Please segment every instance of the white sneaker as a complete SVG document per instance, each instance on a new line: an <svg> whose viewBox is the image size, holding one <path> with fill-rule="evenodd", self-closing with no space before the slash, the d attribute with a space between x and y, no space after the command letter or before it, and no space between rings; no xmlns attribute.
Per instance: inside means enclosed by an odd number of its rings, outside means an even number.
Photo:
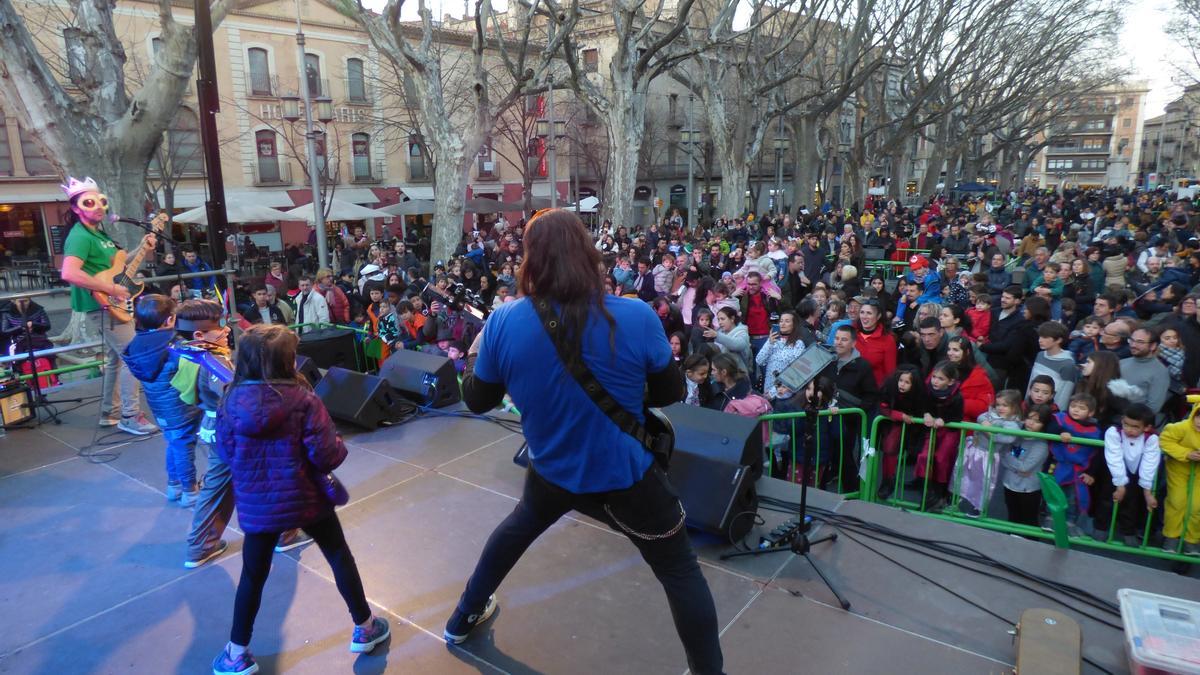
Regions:
<svg viewBox="0 0 1200 675"><path fill-rule="evenodd" d="M188 569L194 569L202 566L212 561L224 553L228 547L228 543L224 540L220 540L213 548L206 552L199 558L194 560L190 559L185 561L184 567Z"/></svg>
<svg viewBox="0 0 1200 675"><path fill-rule="evenodd" d="M141 436L153 434L159 430L157 426L152 423L143 415L139 415L135 418L129 418L123 417L120 422L116 425L119 430L129 434Z"/></svg>

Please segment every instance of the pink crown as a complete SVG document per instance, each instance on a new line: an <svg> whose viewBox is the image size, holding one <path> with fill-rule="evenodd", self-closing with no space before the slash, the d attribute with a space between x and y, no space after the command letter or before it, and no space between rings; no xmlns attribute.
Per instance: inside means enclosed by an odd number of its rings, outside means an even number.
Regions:
<svg viewBox="0 0 1200 675"><path fill-rule="evenodd" d="M69 200L80 194L87 192L100 192L99 186L90 176L81 181L73 177L68 177L68 183L65 185L60 185Z"/></svg>

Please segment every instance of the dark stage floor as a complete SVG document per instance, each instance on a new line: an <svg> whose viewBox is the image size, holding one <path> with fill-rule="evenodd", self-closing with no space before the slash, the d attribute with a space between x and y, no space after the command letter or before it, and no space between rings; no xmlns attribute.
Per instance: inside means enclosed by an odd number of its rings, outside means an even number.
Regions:
<svg viewBox="0 0 1200 675"><path fill-rule="evenodd" d="M660 587L626 539L583 517L563 519L538 542L500 590L497 618L462 648L447 649L440 632L487 535L515 504L523 474L510 460L521 439L486 421L434 418L348 437L351 455L338 474L351 490L352 502L339 511L371 601L393 624L393 638L371 655L356 657L347 651L351 624L318 549L310 548L277 555L252 646L265 673L407 672L682 673L687 669ZM181 567L190 513L164 501L163 442L158 436L125 444L129 437L113 435L105 457L83 458L77 452L93 439L96 405L65 414L63 425L9 433L0 444L0 673L204 673L227 638L235 586L240 572L240 535L230 531L231 554L195 572ZM852 612L843 612L803 560L789 553L721 563L717 556L728 548L710 537L697 536L723 628L722 641L729 673L1010 673L1014 654L1008 625L848 539L818 546L813 556L853 602ZM813 503L922 536L966 543L1027 570L1069 581L1111 600L1120 586L1193 598L1200 597L1200 582L1159 570L934 520L817 493ZM887 545L871 545L1012 620L1026 607L1057 605L1003 583ZM1121 632L1082 618L1085 655L1113 673L1126 671ZM794 486L772 482L763 491L794 498ZM763 511L768 530L785 516ZM73 392L94 393L94 385L80 385Z"/></svg>

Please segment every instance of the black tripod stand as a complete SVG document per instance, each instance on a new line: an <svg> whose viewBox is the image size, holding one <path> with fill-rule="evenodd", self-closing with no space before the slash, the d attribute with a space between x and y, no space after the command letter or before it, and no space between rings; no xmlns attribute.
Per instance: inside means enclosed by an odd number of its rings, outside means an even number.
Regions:
<svg viewBox="0 0 1200 675"><path fill-rule="evenodd" d="M57 410L53 405L61 403L83 403L83 398L52 400L48 399L43 392L37 367L37 360L33 343L32 322L26 318L22 317L27 356L26 361L29 365L33 394L31 398L30 407L34 425L43 424L39 410L44 409L48 412L48 420L57 425L61 425L62 421Z"/></svg>
<svg viewBox="0 0 1200 675"><path fill-rule="evenodd" d="M738 551L722 554L719 558L723 560L737 557L754 556L784 551L788 551L803 556L822 581L836 598L843 609L848 610L851 605L830 581L809 554L814 545L827 542L837 542L837 532L829 532L814 538L808 536L811 524L807 516L807 495L811 466L811 455L818 449L807 444L803 456L801 478L801 492L797 524L794 537L787 541L772 546L744 551ZM814 424L819 422L816 410L807 413Z"/></svg>

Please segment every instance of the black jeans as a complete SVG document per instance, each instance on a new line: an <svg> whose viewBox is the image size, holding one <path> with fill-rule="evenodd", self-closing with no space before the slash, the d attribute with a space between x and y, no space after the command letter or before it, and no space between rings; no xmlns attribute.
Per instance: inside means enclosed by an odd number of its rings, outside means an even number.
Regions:
<svg viewBox="0 0 1200 675"><path fill-rule="evenodd" d="M458 610L468 614L479 612L529 546L562 516L573 509L603 521L629 538L650 566L666 592L675 625L686 652L690 669L699 675L722 673L723 666L714 601L684 527L680 527L672 535L659 539L647 539L628 533L610 517L608 510L626 527L640 533L659 534L670 532L680 521L680 511L675 494L661 470L652 467L639 482L627 490L604 493L575 494L550 483L530 468L527 473L522 498L513 511L492 533L458 604Z"/></svg>
<svg viewBox="0 0 1200 675"><path fill-rule="evenodd" d="M1039 517L1042 495L1040 491L1028 492L1016 492L1005 488L1004 493L1008 516L1010 522L1035 526L1039 526Z"/></svg>
<svg viewBox="0 0 1200 675"><path fill-rule="evenodd" d="M249 645L256 616L259 611L263 588L269 575L274 549L282 532L245 534L243 549L243 567L235 599L233 624L230 639L236 645L245 646ZM371 615L358 570L336 514L302 528L316 543L332 569L337 587L348 607L355 625L365 622Z"/></svg>

